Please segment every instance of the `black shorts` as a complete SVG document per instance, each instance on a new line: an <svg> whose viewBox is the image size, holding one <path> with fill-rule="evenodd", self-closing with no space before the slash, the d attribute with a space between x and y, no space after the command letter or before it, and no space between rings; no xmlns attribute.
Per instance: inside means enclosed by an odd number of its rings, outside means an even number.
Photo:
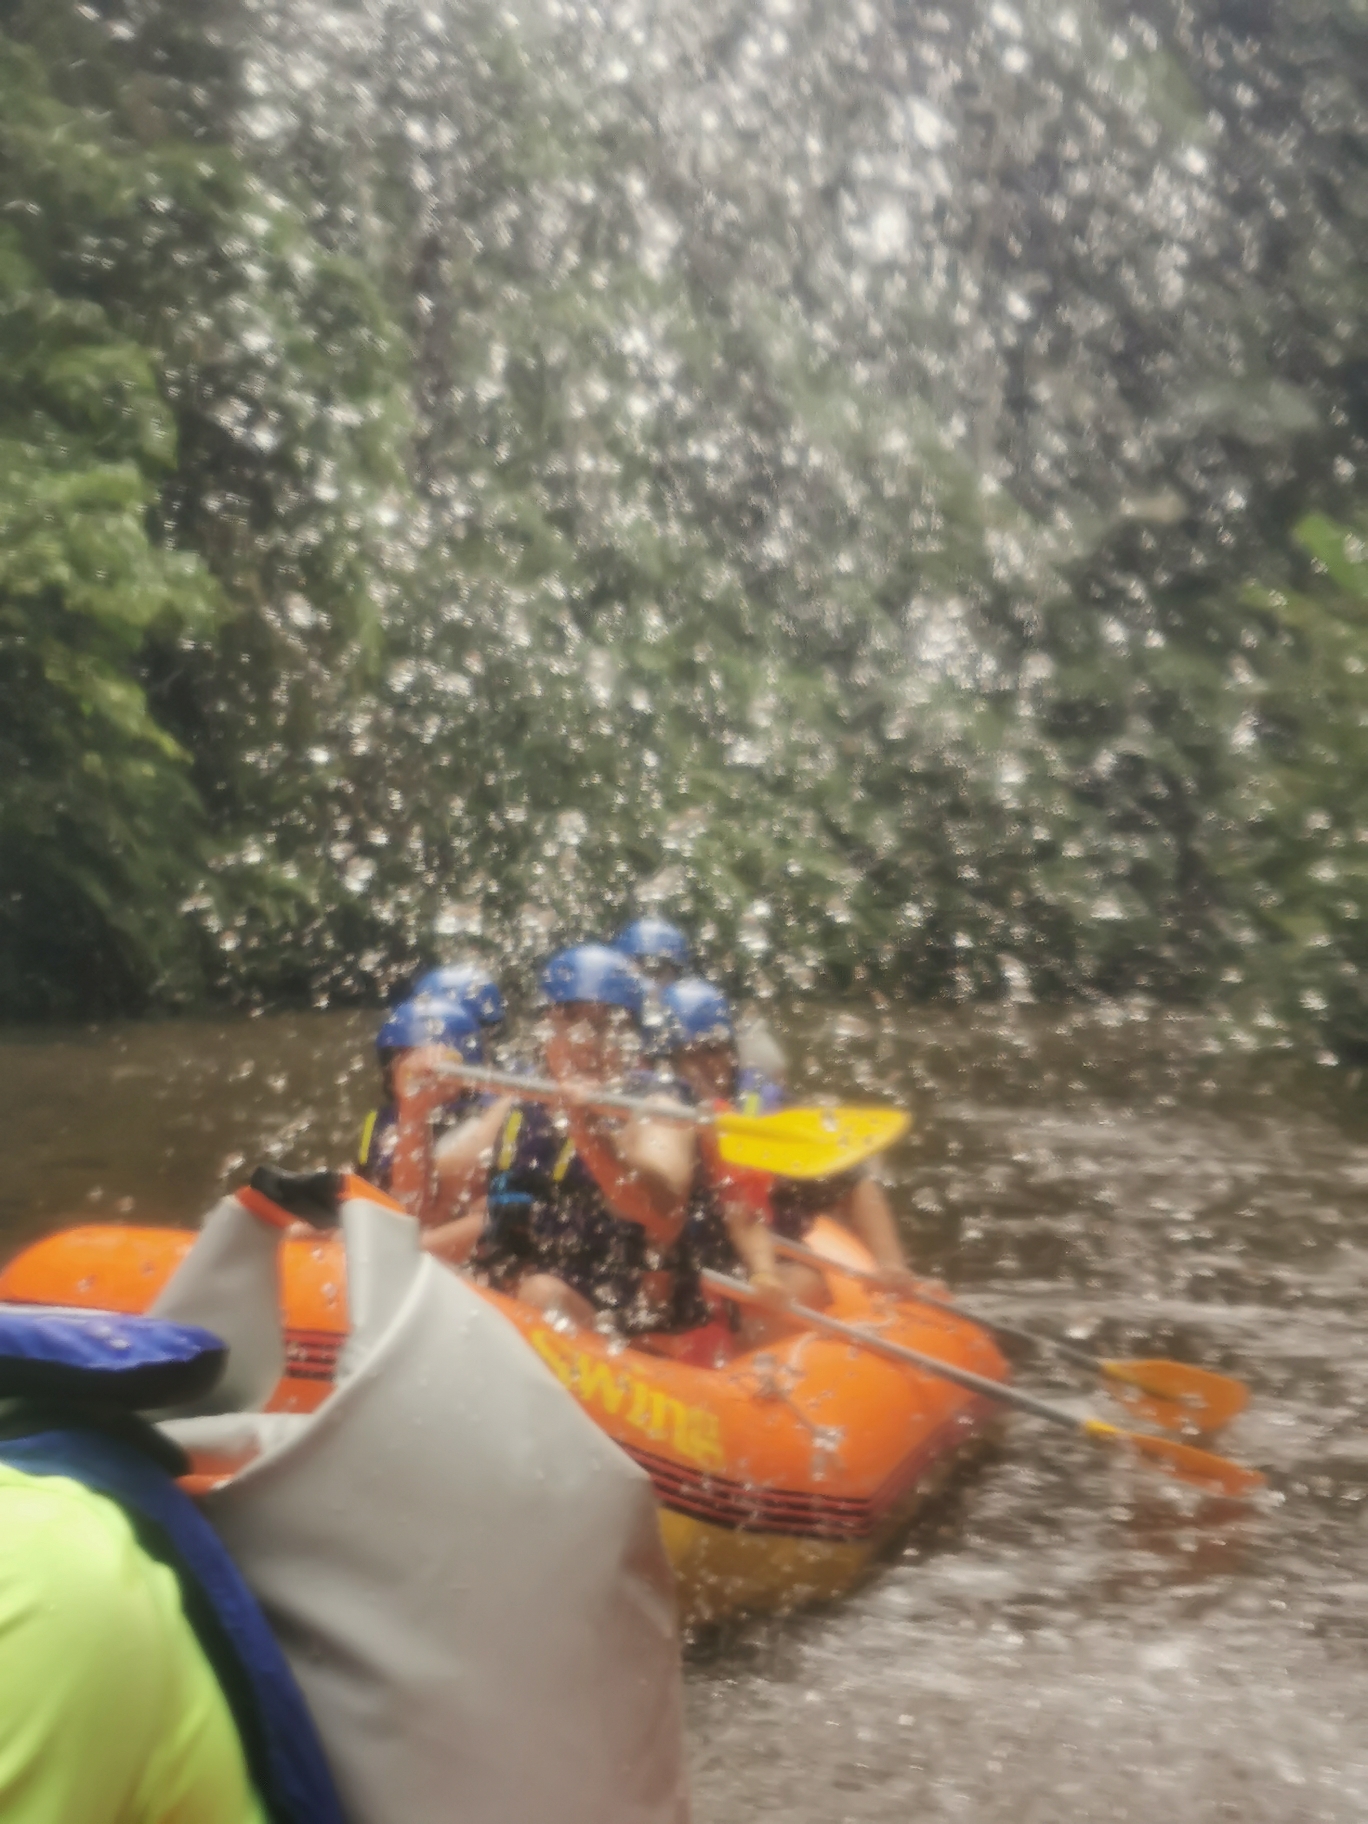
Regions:
<svg viewBox="0 0 1368 1824"><path fill-rule="evenodd" d="M776 1178L770 1191L774 1231L786 1240L800 1241L817 1217L830 1210L851 1192L866 1173L864 1166L856 1166L844 1172L820 1179Z"/></svg>

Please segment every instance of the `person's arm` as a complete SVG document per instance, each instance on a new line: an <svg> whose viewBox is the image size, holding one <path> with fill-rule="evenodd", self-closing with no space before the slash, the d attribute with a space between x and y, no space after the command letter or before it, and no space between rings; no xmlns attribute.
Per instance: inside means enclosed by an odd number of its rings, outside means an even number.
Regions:
<svg viewBox="0 0 1368 1824"><path fill-rule="evenodd" d="M764 1297L767 1305L775 1309L787 1308L789 1295L780 1272L771 1229L759 1211L745 1204L723 1202L723 1217L728 1235L752 1287Z"/></svg>
<svg viewBox="0 0 1368 1824"><path fill-rule="evenodd" d="M668 1247L677 1239L685 1219L695 1163L693 1128L681 1123L636 1119L616 1127L584 1106L584 1099L593 1095L594 1084L564 1084L570 1131L575 1146L614 1215L640 1225L656 1246Z"/></svg>
<svg viewBox="0 0 1368 1824"><path fill-rule="evenodd" d="M502 1127L513 1104L512 1097L502 1097L487 1108L475 1113L438 1139L432 1151L436 1186L428 1216L433 1223L445 1224L462 1215L474 1199L483 1197L487 1187L489 1170Z"/></svg>
<svg viewBox="0 0 1368 1824"><path fill-rule="evenodd" d="M422 1248L451 1266L461 1266L469 1259L486 1225L487 1209L482 1196L476 1207L469 1209L460 1217L425 1230L422 1237Z"/></svg>
<svg viewBox="0 0 1368 1824"><path fill-rule="evenodd" d="M882 1185L874 1177L866 1175L859 1178L844 1200L842 1213L849 1226L871 1252L887 1290L909 1289L915 1281L904 1251L893 1213Z"/></svg>
<svg viewBox="0 0 1368 1824"><path fill-rule="evenodd" d="M434 1109L466 1092L466 1086L444 1067L455 1055L440 1044L415 1048L399 1062L394 1074L397 1132L391 1171L391 1194L424 1225L432 1222L431 1137L429 1117Z"/></svg>

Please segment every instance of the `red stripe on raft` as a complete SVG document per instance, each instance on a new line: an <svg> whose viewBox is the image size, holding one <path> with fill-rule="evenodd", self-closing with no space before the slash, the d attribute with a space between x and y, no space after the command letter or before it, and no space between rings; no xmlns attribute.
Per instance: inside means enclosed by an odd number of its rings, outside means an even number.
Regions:
<svg viewBox="0 0 1368 1824"><path fill-rule="evenodd" d="M921 1478L929 1466L928 1458L947 1454L982 1429L1001 1408L984 1396L972 1396L964 1408L943 1423L918 1451L903 1459L871 1498L871 1504L880 1516L897 1507Z"/></svg>
<svg viewBox="0 0 1368 1824"><path fill-rule="evenodd" d="M758 1487L687 1467L615 1439L647 1472L663 1506L729 1530L766 1533L848 1543L866 1542L877 1535L884 1520L904 1502L931 1467L977 1429L976 1414L958 1415L941 1426L903 1460L872 1498L843 1498L802 1491Z"/></svg>
<svg viewBox="0 0 1368 1824"><path fill-rule="evenodd" d="M292 1378L327 1383L333 1382L337 1362L345 1337L337 1332L289 1330L285 1336L286 1374Z"/></svg>

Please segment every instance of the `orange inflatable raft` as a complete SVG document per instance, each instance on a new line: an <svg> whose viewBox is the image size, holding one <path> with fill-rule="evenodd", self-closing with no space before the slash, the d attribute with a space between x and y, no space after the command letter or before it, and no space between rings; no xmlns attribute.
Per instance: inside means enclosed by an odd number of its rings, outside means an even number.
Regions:
<svg viewBox="0 0 1368 1824"><path fill-rule="evenodd" d="M906 1368L819 1333L801 1331L708 1368L586 1332L563 1332L519 1300L485 1292L588 1413L649 1475L657 1493L662 1531L675 1569L683 1618L694 1623L838 1596L854 1585L991 1422L991 1403L929 1374ZM150 1305L194 1239L188 1231L107 1225L63 1230L27 1248L0 1275L0 1299L135 1312ZM270 1404L281 1410L311 1410L326 1398L347 1326L345 1262L339 1240L287 1240L281 1247L288 1369ZM1007 1379L1006 1366L988 1335L960 1318L885 1296L836 1270L830 1276L833 1316L875 1328L882 1336L993 1379ZM868 1255L837 1225L820 1221L807 1241L836 1264L868 1265Z"/></svg>

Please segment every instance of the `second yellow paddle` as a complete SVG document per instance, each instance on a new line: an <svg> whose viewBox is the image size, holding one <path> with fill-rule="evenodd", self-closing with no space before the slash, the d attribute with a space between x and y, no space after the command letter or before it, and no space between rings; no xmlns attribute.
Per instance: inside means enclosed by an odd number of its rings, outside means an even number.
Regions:
<svg viewBox="0 0 1368 1824"><path fill-rule="evenodd" d="M944 1310L998 1336L1050 1348L1103 1377L1112 1393L1135 1414L1166 1429L1203 1433L1215 1432L1242 1412L1248 1403L1248 1389L1241 1381L1214 1371L1162 1358L1123 1359L1099 1357L1071 1341L988 1320L955 1301L931 1293L897 1293L898 1298ZM879 1275L865 1269L842 1265L803 1245L775 1237L775 1252L825 1272L832 1272L867 1282L879 1283Z"/></svg>
<svg viewBox="0 0 1368 1824"><path fill-rule="evenodd" d="M859 1348L948 1381L988 1399L1031 1414L1098 1442L1121 1446L1163 1470L1210 1493L1240 1499L1250 1497L1266 1484L1260 1472L1177 1440L1127 1430L1089 1415L1080 1416L1028 1393L888 1339L871 1330L838 1320L794 1302L787 1309L797 1323L842 1339ZM739 1303L768 1304L747 1282L705 1269L700 1277L707 1288Z"/></svg>

